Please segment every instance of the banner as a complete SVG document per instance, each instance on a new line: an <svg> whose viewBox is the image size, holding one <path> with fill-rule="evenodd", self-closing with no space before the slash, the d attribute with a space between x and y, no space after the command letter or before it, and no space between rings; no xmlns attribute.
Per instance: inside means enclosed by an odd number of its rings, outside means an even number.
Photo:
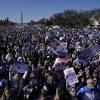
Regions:
<svg viewBox="0 0 100 100"><path fill-rule="evenodd" d="M67 84L71 86L72 85L79 82L79 81L76 75L75 71L73 67L69 68L64 70L64 74L66 79L66 82L69 83Z"/></svg>
<svg viewBox="0 0 100 100"><path fill-rule="evenodd" d="M26 64L12 64L10 67L10 71L12 72L23 73L27 71L28 71L28 65Z"/></svg>

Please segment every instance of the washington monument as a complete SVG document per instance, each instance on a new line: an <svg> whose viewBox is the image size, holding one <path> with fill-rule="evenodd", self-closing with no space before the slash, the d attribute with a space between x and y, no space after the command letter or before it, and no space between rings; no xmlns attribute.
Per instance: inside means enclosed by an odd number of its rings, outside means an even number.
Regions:
<svg viewBox="0 0 100 100"><path fill-rule="evenodd" d="M21 24L23 24L23 12L21 10Z"/></svg>

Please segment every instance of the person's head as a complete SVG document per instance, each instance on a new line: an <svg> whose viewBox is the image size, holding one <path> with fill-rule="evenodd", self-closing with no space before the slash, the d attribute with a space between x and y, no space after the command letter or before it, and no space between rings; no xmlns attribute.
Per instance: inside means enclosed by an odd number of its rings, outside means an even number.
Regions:
<svg viewBox="0 0 100 100"><path fill-rule="evenodd" d="M58 87L56 90L56 94L55 95L54 100L62 100L63 94L63 88L62 87Z"/></svg>
<svg viewBox="0 0 100 100"><path fill-rule="evenodd" d="M95 87L97 84L97 78L94 77L93 79L94 85Z"/></svg>
<svg viewBox="0 0 100 100"><path fill-rule="evenodd" d="M15 74L13 77L13 80L19 80L19 74Z"/></svg>
<svg viewBox="0 0 100 100"><path fill-rule="evenodd" d="M71 96L75 96L76 95L75 88L74 87L70 87L69 89L69 93Z"/></svg>
<svg viewBox="0 0 100 100"><path fill-rule="evenodd" d="M83 72L81 68L78 73L78 75L82 76L83 74Z"/></svg>
<svg viewBox="0 0 100 100"><path fill-rule="evenodd" d="M50 62L49 64L49 60L46 60L44 63L45 68L46 67L49 66Z"/></svg>
<svg viewBox="0 0 100 100"><path fill-rule="evenodd" d="M80 64L76 64L75 66L75 70L76 69L80 70L81 69L81 65Z"/></svg>
<svg viewBox="0 0 100 100"><path fill-rule="evenodd" d="M94 69L93 76L94 77L96 78L97 76L97 71L95 70Z"/></svg>
<svg viewBox="0 0 100 100"><path fill-rule="evenodd" d="M47 91L43 89L42 88L41 93L40 100L45 100L45 99L47 95Z"/></svg>
<svg viewBox="0 0 100 100"><path fill-rule="evenodd" d="M32 64L31 59L30 61L29 59L28 64L31 68Z"/></svg>
<svg viewBox="0 0 100 100"><path fill-rule="evenodd" d="M89 73L90 69L89 71L89 67L86 67L85 70L86 73Z"/></svg>
<svg viewBox="0 0 100 100"><path fill-rule="evenodd" d="M53 83L53 79L52 75L48 75L47 79L47 83L52 84Z"/></svg>
<svg viewBox="0 0 100 100"><path fill-rule="evenodd" d="M9 87L5 87L4 91L3 92L3 97L2 95L3 100L8 99L11 97L11 89Z"/></svg>
<svg viewBox="0 0 100 100"><path fill-rule="evenodd" d="M78 78L80 83L85 84L86 83L86 79L85 75L83 76L79 76Z"/></svg>
<svg viewBox="0 0 100 100"><path fill-rule="evenodd" d="M56 89L56 95L60 97L63 95L63 88L59 87Z"/></svg>
<svg viewBox="0 0 100 100"><path fill-rule="evenodd" d="M81 82L84 83L85 81L85 77L81 77Z"/></svg>
<svg viewBox="0 0 100 100"><path fill-rule="evenodd" d="M99 59L99 53L96 54L96 59Z"/></svg>
<svg viewBox="0 0 100 100"><path fill-rule="evenodd" d="M91 77L87 78L86 83L87 83L87 87L90 88L94 88L94 84L93 79L94 78Z"/></svg>
<svg viewBox="0 0 100 100"><path fill-rule="evenodd" d="M31 61L30 60L29 56L28 58L27 56L27 62Z"/></svg>
<svg viewBox="0 0 100 100"><path fill-rule="evenodd" d="M79 62L77 65L77 69L81 69L81 64Z"/></svg>
<svg viewBox="0 0 100 100"><path fill-rule="evenodd" d="M32 79L36 78L36 75L33 71L30 75L30 79Z"/></svg>

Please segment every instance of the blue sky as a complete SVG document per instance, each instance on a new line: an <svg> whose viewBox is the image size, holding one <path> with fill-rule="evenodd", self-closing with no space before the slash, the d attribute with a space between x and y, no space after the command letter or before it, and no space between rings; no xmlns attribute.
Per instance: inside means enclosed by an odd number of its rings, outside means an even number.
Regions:
<svg viewBox="0 0 100 100"><path fill-rule="evenodd" d="M51 16L56 13L64 11L66 9L84 10L92 9L96 8L100 8L100 0L0 0L0 19L5 19L3 18L9 17L10 19L11 20L16 22L20 22L20 14L22 10L23 14L24 22L27 22L31 20L32 19L36 21L40 19L45 17L46 18L50 17Z"/></svg>

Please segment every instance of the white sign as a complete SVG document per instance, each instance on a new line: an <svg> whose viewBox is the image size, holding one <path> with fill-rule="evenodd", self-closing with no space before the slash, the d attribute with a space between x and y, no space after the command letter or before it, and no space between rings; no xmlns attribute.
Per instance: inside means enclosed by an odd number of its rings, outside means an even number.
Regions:
<svg viewBox="0 0 100 100"><path fill-rule="evenodd" d="M74 68L72 67L64 70L64 74L66 79L66 82L69 83L67 84L71 86L72 85L79 82L79 81L75 72Z"/></svg>
<svg viewBox="0 0 100 100"><path fill-rule="evenodd" d="M28 71L28 65L26 64L12 64L10 68L11 71L14 72L24 73L24 72Z"/></svg>
<svg viewBox="0 0 100 100"><path fill-rule="evenodd" d="M52 43L48 46L50 46L50 50L52 50L54 54L58 55L63 53L67 53L67 49L58 41L56 41Z"/></svg>

